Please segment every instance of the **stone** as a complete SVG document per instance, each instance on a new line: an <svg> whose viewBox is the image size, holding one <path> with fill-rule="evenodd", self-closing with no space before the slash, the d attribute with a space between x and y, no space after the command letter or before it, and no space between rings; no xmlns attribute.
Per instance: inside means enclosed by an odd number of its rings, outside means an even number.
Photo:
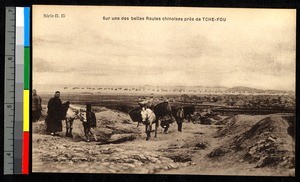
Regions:
<svg viewBox="0 0 300 182"><path fill-rule="evenodd" d="M155 173L153 169L152 169L148 171L148 174L154 174Z"/></svg>
<svg viewBox="0 0 300 182"><path fill-rule="evenodd" d="M184 167L186 167L190 165L189 162L184 162L186 163L182 163L180 164Z"/></svg>
<svg viewBox="0 0 300 182"><path fill-rule="evenodd" d="M277 140L271 137L268 137L268 141L269 140L275 143L276 141Z"/></svg>
<svg viewBox="0 0 300 182"><path fill-rule="evenodd" d="M120 148L116 148L115 151L118 152L124 152L124 150Z"/></svg>
<svg viewBox="0 0 300 182"><path fill-rule="evenodd" d="M86 151L82 148L73 148L73 151L83 152Z"/></svg>
<svg viewBox="0 0 300 182"><path fill-rule="evenodd" d="M116 173L117 171L112 169L108 169L109 172L112 173Z"/></svg>
<svg viewBox="0 0 300 182"><path fill-rule="evenodd" d="M126 163L125 165L131 168L135 168L136 166L134 164L130 164Z"/></svg>
<svg viewBox="0 0 300 182"><path fill-rule="evenodd" d="M128 164L132 163L135 163L137 161L133 159L124 159L125 164L126 163L130 163Z"/></svg>
<svg viewBox="0 0 300 182"><path fill-rule="evenodd" d="M141 154L139 156L141 160L147 160L147 157L145 155Z"/></svg>
<svg viewBox="0 0 300 182"><path fill-rule="evenodd" d="M106 162L105 162L100 165L108 166L112 163Z"/></svg>
<svg viewBox="0 0 300 182"><path fill-rule="evenodd" d="M253 155L256 151L257 150L253 150L251 149L248 153L248 154Z"/></svg>
<svg viewBox="0 0 300 182"><path fill-rule="evenodd" d="M169 166L171 169L175 169L179 167L178 166L174 164L169 164Z"/></svg>
<svg viewBox="0 0 300 182"><path fill-rule="evenodd" d="M65 157L58 157L58 161L66 161L68 159Z"/></svg>
<svg viewBox="0 0 300 182"><path fill-rule="evenodd" d="M156 158L152 157L148 157L149 161L153 163L156 163L158 160Z"/></svg>
<svg viewBox="0 0 300 182"><path fill-rule="evenodd" d="M159 160L156 161L157 164L161 164L162 162Z"/></svg>

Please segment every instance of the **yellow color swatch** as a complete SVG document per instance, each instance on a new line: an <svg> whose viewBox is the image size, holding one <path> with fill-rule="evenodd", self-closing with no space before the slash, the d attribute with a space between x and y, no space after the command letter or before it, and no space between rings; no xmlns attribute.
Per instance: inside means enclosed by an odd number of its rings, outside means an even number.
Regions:
<svg viewBox="0 0 300 182"><path fill-rule="evenodd" d="M30 105L29 100L29 90L24 90L23 95L23 129L24 133L26 130L28 133L29 129L29 116L30 112L29 109Z"/></svg>

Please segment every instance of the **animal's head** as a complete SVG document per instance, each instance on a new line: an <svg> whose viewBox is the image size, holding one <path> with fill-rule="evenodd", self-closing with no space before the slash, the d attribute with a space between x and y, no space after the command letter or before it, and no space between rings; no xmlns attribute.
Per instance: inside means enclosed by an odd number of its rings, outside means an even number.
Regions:
<svg viewBox="0 0 300 182"><path fill-rule="evenodd" d="M78 115L79 115L79 119L83 122L87 122L86 113L86 112L81 110Z"/></svg>
<svg viewBox="0 0 300 182"><path fill-rule="evenodd" d="M70 102L68 101L62 104L62 109L66 112L68 109L70 105Z"/></svg>
<svg viewBox="0 0 300 182"><path fill-rule="evenodd" d="M141 111L142 122L145 123L149 118L149 113L145 107L143 107Z"/></svg>
<svg viewBox="0 0 300 182"><path fill-rule="evenodd" d="M80 114L79 110L74 110L75 115L74 118L76 119L80 119Z"/></svg>
<svg viewBox="0 0 300 182"><path fill-rule="evenodd" d="M65 119L66 116L69 108L70 102L68 101L64 103L61 105L61 107L60 114L63 120L64 119Z"/></svg>
<svg viewBox="0 0 300 182"><path fill-rule="evenodd" d="M68 108L70 106L70 102L68 100L66 103L65 101L65 104Z"/></svg>

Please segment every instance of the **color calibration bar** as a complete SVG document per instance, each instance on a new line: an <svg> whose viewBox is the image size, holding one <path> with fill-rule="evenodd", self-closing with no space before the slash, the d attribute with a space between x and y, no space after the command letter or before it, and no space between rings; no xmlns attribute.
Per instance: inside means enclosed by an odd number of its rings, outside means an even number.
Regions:
<svg viewBox="0 0 300 182"><path fill-rule="evenodd" d="M24 8L22 7L16 7L16 28L15 51L15 111L14 116L15 114L14 136L14 174L22 174L22 161L23 129L23 93L24 71Z"/></svg>
<svg viewBox="0 0 300 182"><path fill-rule="evenodd" d="M30 52L29 45L30 11L30 7L16 7L16 43L15 54L16 58L15 71L15 116L14 139L14 174L28 174L29 162L28 163L29 157L29 82L30 76L29 70Z"/></svg>
<svg viewBox="0 0 300 182"><path fill-rule="evenodd" d="M29 95L30 85L30 8L25 6L24 11L24 84L23 105L24 110L23 117L23 153L22 160L23 158L22 165L22 173L25 174L29 174L29 116L31 112L30 111Z"/></svg>

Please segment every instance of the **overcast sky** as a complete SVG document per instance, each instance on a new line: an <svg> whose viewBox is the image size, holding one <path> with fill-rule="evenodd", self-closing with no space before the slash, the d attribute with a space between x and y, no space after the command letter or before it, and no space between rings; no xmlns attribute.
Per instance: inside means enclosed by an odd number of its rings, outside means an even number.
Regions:
<svg viewBox="0 0 300 182"><path fill-rule="evenodd" d="M296 10L248 9L162 8L145 8L137 7L133 8L111 7L83 7L33 6L33 84L76 84L81 85L85 84L98 85L151 85L224 86L228 87L239 86L245 86L263 89L295 90L295 58ZM190 22L168 21L104 21L103 16L109 17L113 16L168 17L221 17L226 18L226 22L212 22L196 21ZM65 14L66 18L43 18L44 14L52 14Z"/></svg>

